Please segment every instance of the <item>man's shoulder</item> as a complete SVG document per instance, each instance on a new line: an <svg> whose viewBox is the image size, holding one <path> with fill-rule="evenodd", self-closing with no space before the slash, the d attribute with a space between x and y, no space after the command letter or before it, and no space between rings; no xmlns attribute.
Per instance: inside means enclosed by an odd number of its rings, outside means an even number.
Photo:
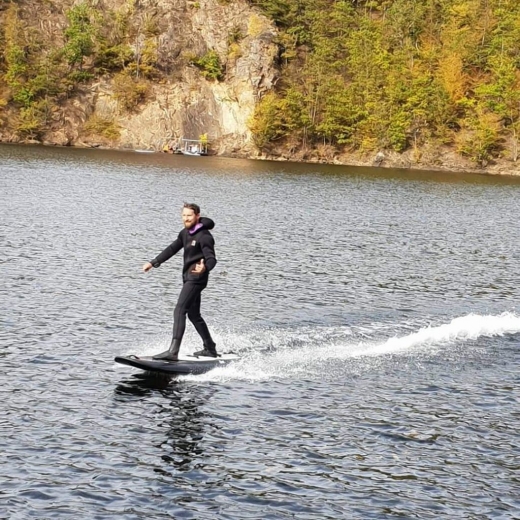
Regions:
<svg viewBox="0 0 520 520"><path fill-rule="evenodd" d="M199 240L206 238L210 240L214 240L212 233L207 229L204 228L199 232L200 238Z"/></svg>

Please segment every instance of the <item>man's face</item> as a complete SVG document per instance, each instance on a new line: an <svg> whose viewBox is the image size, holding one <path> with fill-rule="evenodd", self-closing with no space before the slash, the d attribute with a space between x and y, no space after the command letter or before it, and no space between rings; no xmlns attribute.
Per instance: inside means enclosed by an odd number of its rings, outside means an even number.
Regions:
<svg viewBox="0 0 520 520"><path fill-rule="evenodd" d="M183 208L182 213L182 218L184 225L186 229L190 229L198 223L200 216L195 213L193 209L187 208Z"/></svg>

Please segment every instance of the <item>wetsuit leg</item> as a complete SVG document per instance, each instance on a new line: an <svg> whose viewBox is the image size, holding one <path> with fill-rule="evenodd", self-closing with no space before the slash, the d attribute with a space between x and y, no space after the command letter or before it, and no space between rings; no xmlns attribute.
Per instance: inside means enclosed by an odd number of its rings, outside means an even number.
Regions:
<svg viewBox="0 0 520 520"><path fill-rule="evenodd" d="M200 312L201 300L201 295L200 292L194 300L188 311L188 317L191 322L202 339L204 346L215 346L206 323L202 317Z"/></svg>
<svg viewBox="0 0 520 520"><path fill-rule="evenodd" d="M185 331L186 323L186 315L194 303L198 300L200 307L200 295L205 286L204 284L199 284L188 281L186 281L183 286L176 305L174 313L173 339L182 340Z"/></svg>

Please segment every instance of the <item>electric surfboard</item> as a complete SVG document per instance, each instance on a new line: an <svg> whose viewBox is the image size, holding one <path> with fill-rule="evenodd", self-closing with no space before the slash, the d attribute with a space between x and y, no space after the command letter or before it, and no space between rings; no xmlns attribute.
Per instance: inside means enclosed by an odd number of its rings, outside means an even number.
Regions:
<svg viewBox="0 0 520 520"><path fill-rule="evenodd" d="M239 359L238 355L232 354L223 354L216 358L188 356L180 356L179 361L175 361L156 360L149 356L136 356L132 355L126 356L115 356L115 362L148 371L170 374L199 374L204 373L217 367L221 367Z"/></svg>

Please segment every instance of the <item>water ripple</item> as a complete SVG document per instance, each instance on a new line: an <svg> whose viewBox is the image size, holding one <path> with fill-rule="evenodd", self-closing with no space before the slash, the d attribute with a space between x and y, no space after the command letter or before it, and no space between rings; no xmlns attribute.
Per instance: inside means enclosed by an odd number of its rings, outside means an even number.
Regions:
<svg viewBox="0 0 520 520"><path fill-rule="evenodd" d="M2 474L1 517L17 520L57 518L128 519L376 519L387 518L512 519L518 517L520 480L519 402L520 292L519 180L510 179L204 158L203 162L175 156L100 151L1 146L0 151L2 274L0 324L3 416L0 420ZM123 353L149 354L166 347L171 329L171 316L180 281L180 263L177 258L146 276L139 267L173 239L179 227L179 208L184 200L195 200L214 219L219 263L203 299L203 309L220 349L240 353L241 361L202 375L176 378L152 376L113 363L113 356ZM196 333L189 327L182 349L189 352L200 347Z"/></svg>

